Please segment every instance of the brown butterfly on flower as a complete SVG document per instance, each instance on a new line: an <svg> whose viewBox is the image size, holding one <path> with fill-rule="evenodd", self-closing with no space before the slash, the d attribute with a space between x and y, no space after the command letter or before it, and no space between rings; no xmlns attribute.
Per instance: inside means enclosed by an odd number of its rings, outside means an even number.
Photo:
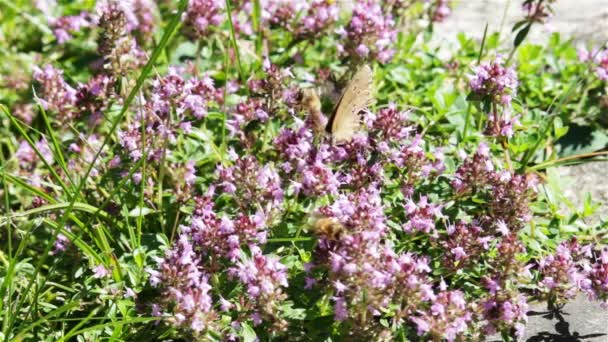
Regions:
<svg viewBox="0 0 608 342"><path fill-rule="evenodd" d="M321 102L317 93L314 89L304 89L302 92L302 98L301 102L307 110L309 114L309 118L315 131L319 134L324 131L330 135L334 143L342 143L350 141L353 137L360 129L361 123L360 112L364 110L373 103L373 74L372 70L367 64L358 69L350 81L345 88L334 108L334 109L328 121L321 111Z"/></svg>

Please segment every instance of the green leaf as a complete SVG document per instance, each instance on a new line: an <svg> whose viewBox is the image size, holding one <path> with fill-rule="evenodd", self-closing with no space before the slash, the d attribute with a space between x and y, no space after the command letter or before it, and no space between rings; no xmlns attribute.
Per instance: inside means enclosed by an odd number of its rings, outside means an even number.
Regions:
<svg viewBox="0 0 608 342"><path fill-rule="evenodd" d="M483 95L480 94L475 92L471 92L467 95L466 100L468 101L475 102L479 102L483 100L484 99Z"/></svg>
<svg viewBox="0 0 608 342"><path fill-rule="evenodd" d="M520 28L528 22L527 20L522 20L518 22L513 26L512 31L513 32L517 31Z"/></svg>
<svg viewBox="0 0 608 342"><path fill-rule="evenodd" d="M563 125L563 121L558 117L557 116L554 122L554 132L555 138L559 139L567 133L569 129L568 127L564 127Z"/></svg>
<svg viewBox="0 0 608 342"><path fill-rule="evenodd" d="M593 202L592 198L590 193L586 193L585 196L583 208L583 216L586 217L593 215L595 212L600 206L600 204L596 203Z"/></svg>
<svg viewBox="0 0 608 342"><path fill-rule="evenodd" d="M528 25L518 32L514 40L514 47L518 47L524 41L528 34L532 25L530 22Z"/></svg>
<svg viewBox="0 0 608 342"><path fill-rule="evenodd" d="M295 320L304 320L306 316L306 310L301 308L293 308L293 302L285 302L280 308L283 313L283 316L290 319Z"/></svg>
<svg viewBox="0 0 608 342"><path fill-rule="evenodd" d="M411 78L410 73L406 68L402 67L398 67L393 69L389 72L389 79L399 84L406 85L410 83L411 82Z"/></svg>
<svg viewBox="0 0 608 342"><path fill-rule="evenodd" d="M151 209L146 207L138 207L131 210L128 215L130 217L134 217L145 216L149 214L154 212L155 211Z"/></svg>
<svg viewBox="0 0 608 342"><path fill-rule="evenodd" d="M243 341L246 342L255 342L257 339L257 335L251 326L247 323L243 322L242 324L241 322L241 336L243 337Z"/></svg>

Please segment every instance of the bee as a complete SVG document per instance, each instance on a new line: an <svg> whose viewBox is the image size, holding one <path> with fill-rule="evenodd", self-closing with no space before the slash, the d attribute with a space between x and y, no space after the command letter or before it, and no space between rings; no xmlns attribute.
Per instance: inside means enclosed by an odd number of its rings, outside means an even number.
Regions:
<svg viewBox="0 0 608 342"><path fill-rule="evenodd" d="M328 120L326 116L322 112L321 105L321 101L318 94L316 90L312 88L306 88L301 90L301 104L308 113L309 120L312 124L314 130L317 135L320 135L324 133Z"/></svg>
<svg viewBox="0 0 608 342"><path fill-rule="evenodd" d="M345 230L344 226L334 218L323 217L323 218L317 218L313 224L313 232L317 237L322 238L329 240L336 241L340 240Z"/></svg>

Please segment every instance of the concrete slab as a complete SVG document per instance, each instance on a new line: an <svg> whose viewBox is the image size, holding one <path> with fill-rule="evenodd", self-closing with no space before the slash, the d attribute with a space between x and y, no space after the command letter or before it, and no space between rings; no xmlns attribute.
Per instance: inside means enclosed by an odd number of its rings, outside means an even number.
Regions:
<svg viewBox="0 0 608 342"><path fill-rule="evenodd" d="M574 342L583 341L604 342L608 342L608 311L600 307L599 303L595 302L591 302L583 296L579 296L556 312L547 311L546 305L540 304L531 306L531 310L528 314L529 318L529 322L527 327L525 340L528 342Z"/></svg>
<svg viewBox="0 0 608 342"><path fill-rule="evenodd" d="M554 5L555 14L546 25L535 26L531 31L529 38L534 42L545 42L552 32L557 31L565 37L570 37L577 41L584 42L591 40L601 44L608 39L608 0L557 0ZM510 32L513 24L523 18L523 12L521 8L522 0L464 0L455 1L456 5L451 16L443 23L436 26L435 30L437 36L454 41L455 33L466 32L468 36L472 36L481 39L485 24L488 23L489 32L500 31L506 33ZM503 15L505 19L503 24Z"/></svg>
<svg viewBox="0 0 608 342"><path fill-rule="evenodd" d="M600 205L594 215L585 220L586 224L593 225L598 224L603 217L604 220L608 219L608 184L607 180L608 170L608 162L593 162L572 166L558 167L557 171L560 176L568 178L569 186L564 191L564 195L576 206L581 208L587 194L590 194L593 201Z"/></svg>

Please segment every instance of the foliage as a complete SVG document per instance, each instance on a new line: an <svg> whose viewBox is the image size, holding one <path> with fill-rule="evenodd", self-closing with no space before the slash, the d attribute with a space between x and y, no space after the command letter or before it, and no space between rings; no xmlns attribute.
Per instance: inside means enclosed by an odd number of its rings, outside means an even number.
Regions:
<svg viewBox="0 0 608 342"><path fill-rule="evenodd" d="M12 3L0 0L6 10L0 13L1 150L0 285L1 339L8 340L303 340L480 340L498 333L505 340L522 337L529 303L546 300L553 308L580 293L608 304L608 258L604 223L590 227L584 221L598 206L591 199L576 205L564 198L561 181L552 166L597 159L608 141L603 125L608 107L606 84L608 49L577 49L555 32L545 46L525 43L526 35L550 17L552 1L525 0L523 17L509 37L486 31L481 43L459 33L457 46L436 46L431 30L451 13L449 1L358 1L349 9L329 0L295 1L239 1L195 0L175 2L149 0ZM328 115L353 72L363 64L372 65L375 104L361 114L364 127L349 142L337 143L316 127L313 109L303 98L307 88L319 89L322 112ZM573 146L569 134L580 126L589 128L588 140Z"/></svg>

